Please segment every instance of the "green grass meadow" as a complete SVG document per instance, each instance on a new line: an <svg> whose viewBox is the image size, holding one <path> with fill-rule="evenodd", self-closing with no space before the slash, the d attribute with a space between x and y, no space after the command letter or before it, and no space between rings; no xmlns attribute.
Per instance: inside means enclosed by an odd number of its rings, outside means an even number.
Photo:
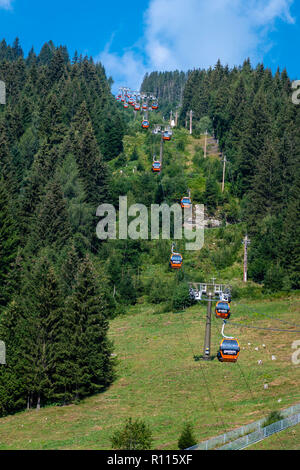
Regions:
<svg viewBox="0 0 300 470"><path fill-rule="evenodd" d="M110 449L110 435L123 424L126 417L143 418L153 431L155 449L176 449L183 422L189 421L193 424L197 441L201 441L268 415L270 411L285 408L300 401L299 384L300 367L291 363L292 341L300 338L300 333L284 333L227 326L225 333L237 336L242 346L238 364L222 364L215 359L209 362L195 361L194 356L202 355L206 308L204 304L194 306L181 313L158 313L160 306L136 305L125 315L111 321L110 336L114 343L118 361L117 378L114 383L106 392L89 398L79 404L62 407L53 406L5 417L0 420L0 449ZM263 316L258 312L263 312L286 321L292 321L299 309L299 298L283 299L232 303L232 320L251 326L286 328L290 326ZM213 316L212 327L212 354L216 353L221 337L221 321ZM268 383L269 387L266 391L263 383ZM276 360L272 362L272 355L276 355ZM258 360L262 360L262 365L258 365Z"/></svg>

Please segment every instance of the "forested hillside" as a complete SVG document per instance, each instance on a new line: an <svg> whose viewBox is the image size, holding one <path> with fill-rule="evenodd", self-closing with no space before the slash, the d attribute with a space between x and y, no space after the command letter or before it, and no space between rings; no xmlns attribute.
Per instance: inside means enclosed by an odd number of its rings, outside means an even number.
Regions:
<svg viewBox="0 0 300 470"><path fill-rule="evenodd" d="M159 154L161 137L141 127L142 114L135 115L132 109L122 109L111 94L110 83L101 64L76 53L71 60L66 47L47 42L38 54L32 49L26 59L17 39L11 47L3 40L0 45L0 79L6 83L7 104L0 109L0 340L5 341L7 350L6 365L0 368L0 414L52 404L68 404L106 389L113 383L115 366L113 347L108 334L110 320L139 308L162 314L192 306L186 280L205 281L211 276L232 284L235 298L256 296L299 288L299 182L300 124L299 107L292 105L290 83L285 72L273 74L262 66L253 69L247 60L241 68L230 69L218 63L214 69L183 72L154 72L146 76L141 89L156 94L160 111L148 113L151 126L165 123L163 116L182 102L179 125L173 132L172 142L165 143L162 174L156 176L150 171L154 156ZM138 203L146 205L178 202L190 191L193 203L204 203L207 220L216 218L219 228L206 230L204 248L196 252L185 252L184 240L176 242L184 258L184 270L172 273L168 266L171 247L171 240L116 240L100 241L96 236L96 209L103 202L112 203L117 209L120 195L128 195L128 204ZM219 140L220 149L227 157L224 192L221 188L223 164L218 151L209 149L204 159L205 128ZM250 236L249 266L250 288L242 285L242 240L247 229ZM193 109L194 133L191 137L184 128L187 112ZM126 357L120 367L126 367Z"/></svg>
<svg viewBox="0 0 300 470"><path fill-rule="evenodd" d="M103 67L87 57L75 55L70 61L66 47L57 47L51 42L45 44L38 55L32 50L26 59L17 39L11 47L3 40L0 45L0 79L6 83L7 103L0 109L0 254L1 258L0 273L0 339L5 342L7 351L7 366L0 368L0 414L47 403L65 403L105 389L113 380L113 367L110 354L112 347L107 338L108 318L114 310L114 302L110 300L108 282L103 268L94 265L99 244L95 247L95 211L99 204L110 199L110 186L111 174L107 163L122 151L125 125L113 99Z"/></svg>
<svg viewBox="0 0 300 470"><path fill-rule="evenodd" d="M300 160L300 108L292 103L292 94L291 83L285 70L274 75L260 63L255 69L247 59L242 67L230 69L218 62L215 67L207 70L195 70L190 73L185 87L180 119L183 125L187 111L192 109L196 128L204 119L210 118L215 136L228 161L227 167L232 180L231 193L239 198L242 205L242 218L246 223L249 234L252 240L249 270L250 277L257 282L264 282L270 289L299 288L300 282L300 248L298 243L300 232L299 209Z"/></svg>
<svg viewBox="0 0 300 470"><path fill-rule="evenodd" d="M142 83L141 88L141 92L152 92L158 99L160 104L160 108L163 114L166 115L172 110L174 111L181 103L184 89L189 73L190 72L182 72L178 71L162 72L151 72L150 74L146 74Z"/></svg>

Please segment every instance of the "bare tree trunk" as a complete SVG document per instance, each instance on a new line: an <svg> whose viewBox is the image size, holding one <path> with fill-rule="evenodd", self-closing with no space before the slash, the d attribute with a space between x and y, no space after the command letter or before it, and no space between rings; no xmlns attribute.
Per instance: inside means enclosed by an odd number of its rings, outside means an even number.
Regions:
<svg viewBox="0 0 300 470"><path fill-rule="evenodd" d="M27 412L30 408L30 392L27 397Z"/></svg>

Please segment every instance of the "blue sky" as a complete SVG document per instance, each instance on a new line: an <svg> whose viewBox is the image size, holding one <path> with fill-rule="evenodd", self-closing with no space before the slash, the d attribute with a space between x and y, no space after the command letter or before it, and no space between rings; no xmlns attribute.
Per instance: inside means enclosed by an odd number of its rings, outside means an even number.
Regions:
<svg viewBox="0 0 300 470"><path fill-rule="evenodd" d="M254 65L260 61L273 70L286 67L292 79L300 79L300 65L298 47L300 36L300 1L295 0L157 0L120 2L120 0L103 1L89 0L53 0L49 3L36 0L0 0L0 39L5 38L10 44L17 35L26 54L33 45L38 52L43 43L51 39L57 44L65 44L72 56L76 48L79 53L90 55L104 64L108 75L112 75L116 86L123 84L134 88L138 87L145 72L153 70L185 70L193 68L213 66L219 57L224 64L239 65L248 55Z"/></svg>

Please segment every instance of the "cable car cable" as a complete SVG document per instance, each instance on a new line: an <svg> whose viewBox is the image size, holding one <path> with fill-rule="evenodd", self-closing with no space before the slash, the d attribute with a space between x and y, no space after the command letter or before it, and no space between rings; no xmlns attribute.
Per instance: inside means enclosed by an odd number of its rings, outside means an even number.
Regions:
<svg viewBox="0 0 300 470"><path fill-rule="evenodd" d="M237 302L234 303L237 305L239 305L252 311L253 313L260 314L276 321L282 322L282 323L296 327L300 327L300 325L299 324L295 324L279 318L274 317L271 315L261 312L256 311L256 310L251 308L250 306L241 304Z"/></svg>
<svg viewBox="0 0 300 470"><path fill-rule="evenodd" d="M280 332L296 333L300 333L300 330L291 330L274 328L266 327L262 327L246 325L242 323L235 322L229 321L228 323L233 326L251 329L256 329L269 331Z"/></svg>
<svg viewBox="0 0 300 470"><path fill-rule="evenodd" d="M252 389L251 389L248 381L245 374L239 361L237 361L237 365L239 370L239 372L242 377L242 378L246 385L246 388L249 390L251 397L254 402L258 400L254 397L254 395ZM284 449L284 447L279 437L280 436L277 436L279 440L280 446L281 444L282 449ZM213 317L213 322L216 327L217 327L216 322L217 318ZM273 410L269 409L269 413L270 412ZM226 323L232 323L227 321Z"/></svg>
<svg viewBox="0 0 300 470"><path fill-rule="evenodd" d="M199 364L200 362L200 369L210 400L213 406L215 412L221 422L221 425L225 433L229 432L225 425L224 421L220 412L217 408L216 402L211 392L205 375L203 366L200 359ZM180 314L180 315L187 338L190 345L193 356L194 357L196 357L187 332L182 314Z"/></svg>

